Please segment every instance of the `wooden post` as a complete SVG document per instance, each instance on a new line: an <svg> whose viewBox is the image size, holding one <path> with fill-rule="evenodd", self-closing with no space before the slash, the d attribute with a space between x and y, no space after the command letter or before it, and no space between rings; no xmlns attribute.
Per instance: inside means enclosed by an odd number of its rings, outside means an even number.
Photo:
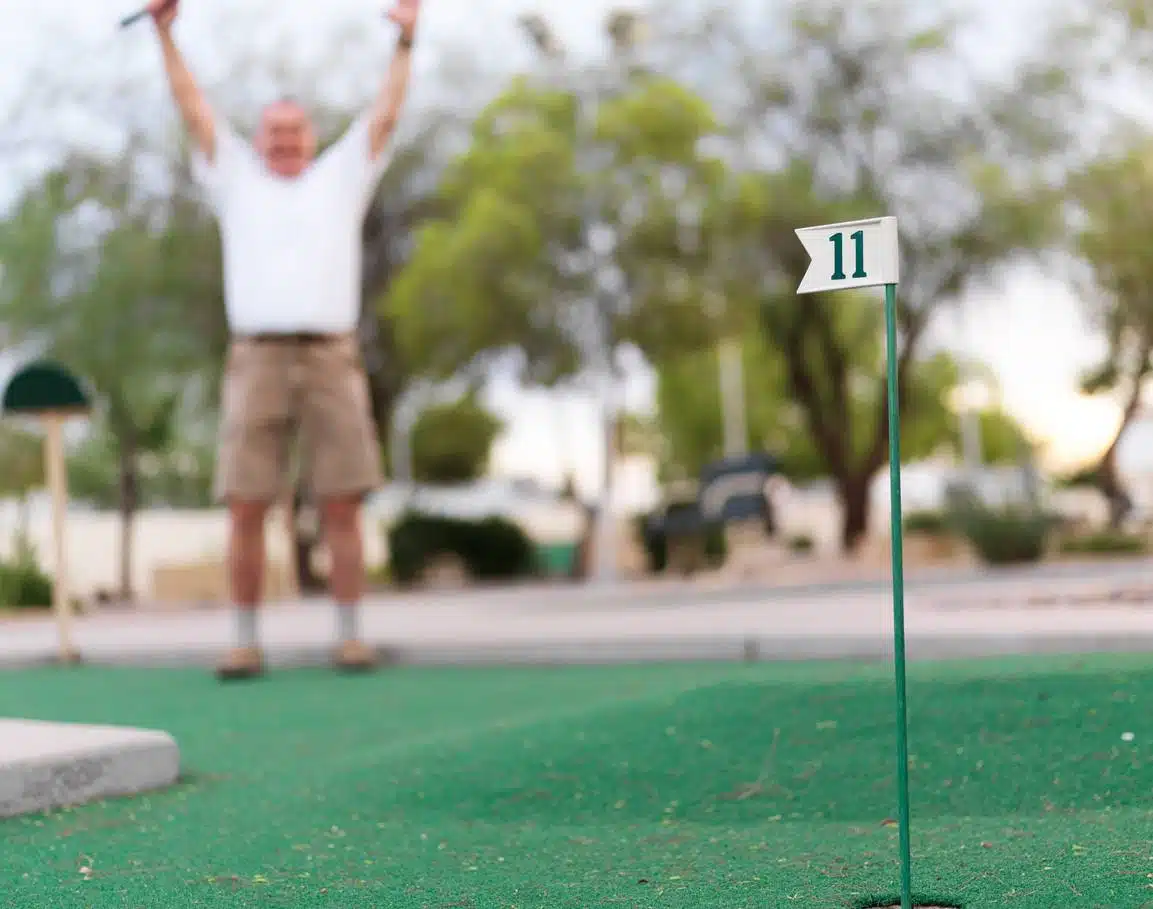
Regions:
<svg viewBox="0 0 1153 909"><path fill-rule="evenodd" d="M73 642L73 620L67 560L67 533L66 528L68 495L63 438L63 429L65 418L63 414L50 412L42 415L46 431L45 448L45 471L52 502L54 556L53 609L58 625L60 658L63 663L78 662L79 656Z"/></svg>

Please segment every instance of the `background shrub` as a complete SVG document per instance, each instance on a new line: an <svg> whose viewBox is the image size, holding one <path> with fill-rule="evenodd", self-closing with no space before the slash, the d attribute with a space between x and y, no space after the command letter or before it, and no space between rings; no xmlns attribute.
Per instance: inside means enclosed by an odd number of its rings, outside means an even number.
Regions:
<svg viewBox="0 0 1153 909"><path fill-rule="evenodd" d="M1105 530L1062 540L1060 547L1061 552L1065 554L1104 555L1136 555L1146 553L1149 545L1143 536L1117 531Z"/></svg>
<svg viewBox="0 0 1153 909"><path fill-rule="evenodd" d="M790 537L787 542L787 546L792 553L799 555L809 554L814 550L815 546L813 538L806 534L797 534Z"/></svg>
<svg viewBox="0 0 1153 909"><path fill-rule="evenodd" d="M479 521L408 512L387 530L390 576L399 585L410 585L419 581L424 568L438 556L451 555L458 557L465 565L471 578L478 580L503 580L532 576L536 570L536 554L533 542L516 523L500 517L489 517Z"/></svg>
<svg viewBox="0 0 1153 909"><path fill-rule="evenodd" d="M0 608L18 609L23 608L39 608L52 606L54 581L41 569L35 550L26 539L21 538L16 541L14 557L5 562L0 562Z"/></svg>
<svg viewBox="0 0 1153 909"><path fill-rule="evenodd" d="M995 509L977 504L956 510L951 521L970 542L983 562L990 565L1022 564L1040 561L1044 556L1049 536L1054 526L1053 520L1046 514L1026 508L1005 508Z"/></svg>
<svg viewBox="0 0 1153 909"><path fill-rule="evenodd" d="M917 533L937 535L945 534L954 530L948 515L942 511L932 511L924 510L911 512L903 517L903 528L906 533Z"/></svg>

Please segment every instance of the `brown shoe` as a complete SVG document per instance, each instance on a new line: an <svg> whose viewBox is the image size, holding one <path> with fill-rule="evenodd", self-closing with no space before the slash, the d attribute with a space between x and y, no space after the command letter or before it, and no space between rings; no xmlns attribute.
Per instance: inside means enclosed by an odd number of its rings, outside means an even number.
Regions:
<svg viewBox="0 0 1153 909"><path fill-rule="evenodd" d="M375 668L378 663L378 655L373 648L359 640L343 641L337 648L334 661L337 669L347 672L366 672Z"/></svg>
<svg viewBox="0 0 1153 909"><path fill-rule="evenodd" d="M254 647L242 647L230 650L217 666L216 675L219 680L224 681L249 679L262 675L264 671L264 663L261 651Z"/></svg>

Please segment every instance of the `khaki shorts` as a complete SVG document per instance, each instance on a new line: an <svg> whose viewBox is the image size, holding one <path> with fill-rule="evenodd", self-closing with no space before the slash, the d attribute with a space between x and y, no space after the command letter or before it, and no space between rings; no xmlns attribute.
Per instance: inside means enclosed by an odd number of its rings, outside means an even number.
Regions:
<svg viewBox="0 0 1153 909"><path fill-rule="evenodd" d="M215 492L219 500L272 502L289 490L289 473L294 443L299 441L299 468L311 494L318 498L353 496L362 497L382 483L381 453L371 411L367 381L356 339L352 335L234 339L228 354L223 384L222 409Z"/></svg>

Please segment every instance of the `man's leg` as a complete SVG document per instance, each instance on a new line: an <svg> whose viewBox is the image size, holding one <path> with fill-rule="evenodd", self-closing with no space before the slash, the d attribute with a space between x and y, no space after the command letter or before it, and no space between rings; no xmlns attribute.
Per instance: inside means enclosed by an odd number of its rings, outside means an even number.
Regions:
<svg viewBox="0 0 1153 909"><path fill-rule="evenodd" d="M360 505L364 495L378 487L381 481L379 442L371 416L367 384L355 338L348 337L313 346L309 352L302 430L313 493L320 500L323 531L330 558L330 593L335 602L338 638L336 664L346 670L366 670L376 663L376 653L362 641L358 624L359 604L365 581Z"/></svg>
<svg viewBox="0 0 1153 909"><path fill-rule="evenodd" d="M257 615L262 594L265 556L264 523L269 504L274 500L285 477L291 422L289 407L291 400L286 352L278 346L251 342L237 342L230 351L225 377L216 484L217 497L228 504L229 524L228 581L236 618L236 643L217 667L217 676L223 680L248 678L261 674L264 668L257 626Z"/></svg>
<svg viewBox="0 0 1153 909"><path fill-rule="evenodd" d="M330 593L337 610L338 663L346 668L367 668L375 662L373 654L361 641L358 611L364 585L365 574L359 497L335 496L325 499L321 506L324 536L330 559Z"/></svg>
<svg viewBox="0 0 1153 909"><path fill-rule="evenodd" d="M229 521L228 577L233 606L236 612L236 644L218 667L218 676L222 679L248 678L263 672L263 660L260 648L257 621L258 611L262 594L265 556L265 542L264 529L267 507L263 502L232 500L228 504Z"/></svg>

